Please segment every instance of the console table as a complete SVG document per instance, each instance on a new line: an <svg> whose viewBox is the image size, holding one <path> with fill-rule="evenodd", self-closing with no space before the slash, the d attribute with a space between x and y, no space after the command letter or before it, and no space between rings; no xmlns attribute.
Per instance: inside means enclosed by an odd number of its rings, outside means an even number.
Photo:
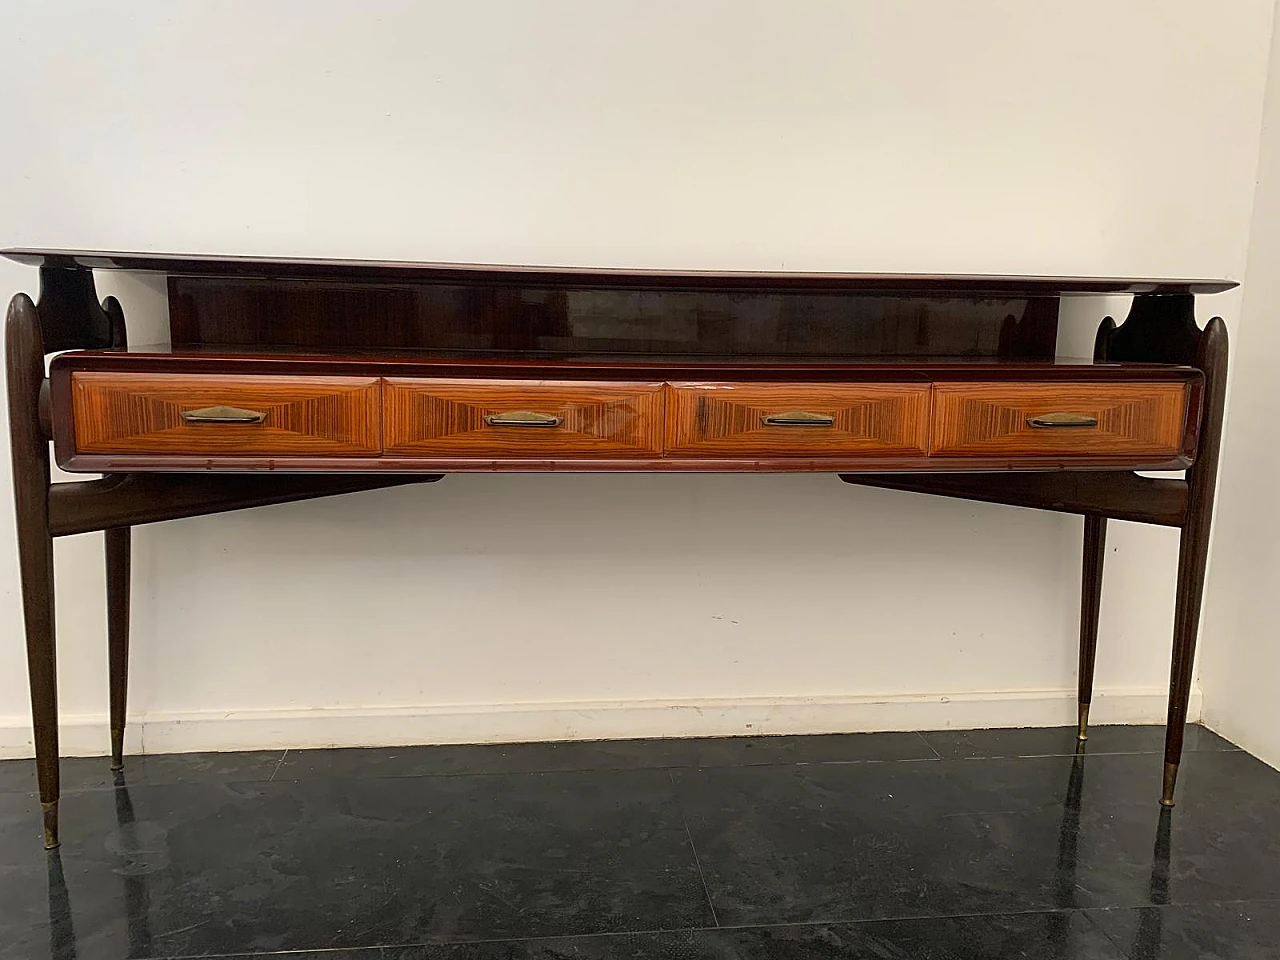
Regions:
<svg viewBox="0 0 1280 960"><path fill-rule="evenodd" d="M126 709L131 525L350 492L474 471L828 472L852 483L1084 514L1078 736L1087 739L1107 518L1174 526L1181 530L1162 803L1172 806L1191 683L1223 412L1228 340L1221 319L1195 324L1195 297L1232 288L1226 281L970 276L669 272L162 255L52 250L7 250L5 257L40 268L39 301L19 293L9 305L5 332L9 418L35 749L46 846L57 846L59 778L54 619L53 538L105 530L112 766L121 767ZM172 344L130 347L119 302L95 294L94 269L166 274ZM1060 298L1103 294L1133 295L1127 320L1101 319L1092 359L1055 356ZM50 440L58 466L102 478L50 484ZM1136 470L1183 470L1182 479L1148 478Z"/></svg>

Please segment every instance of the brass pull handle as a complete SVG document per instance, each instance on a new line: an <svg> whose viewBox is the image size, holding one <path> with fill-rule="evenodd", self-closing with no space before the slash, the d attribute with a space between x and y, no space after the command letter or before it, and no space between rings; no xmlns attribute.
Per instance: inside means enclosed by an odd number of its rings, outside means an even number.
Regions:
<svg viewBox="0 0 1280 960"><path fill-rule="evenodd" d="M1050 413L1039 416L1026 418L1026 422L1030 427L1043 428L1097 427L1098 423L1097 417L1078 414L1066 413Z"/></svg>
<svg viewBox="0 0 1280 960"><path fill-rule="evenodd" d="M223 405L218 405L194 410L182 411L180 415L185 422L196 424L253 424L262 422L266 419L267 413Z"/></svg>
<svg viewBox="0 0 1280 960"><path fill-rule="evenodd" d="M820 427L832 426L835 422L835 416L802 411L789 411L784 413L765 415L761 417L762 423L769 426Z"/></svg>
<svg viewBox="0 0 1280 960"><path fill-rule="evenodd" d="M489 426L537 427L547 428L559 426L562 422L562 417L553 415L521 410L486 415L484 419Z"/></svg>

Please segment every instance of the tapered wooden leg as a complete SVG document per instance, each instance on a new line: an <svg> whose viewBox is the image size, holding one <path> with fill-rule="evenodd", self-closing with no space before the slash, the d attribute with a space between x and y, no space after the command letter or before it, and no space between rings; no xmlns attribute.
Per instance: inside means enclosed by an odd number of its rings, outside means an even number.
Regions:
<svg viewBox="0 0 1280 960"><path fill-rule="evenodd" d="M1079 718L1078 723L1078 741L1087 740L1089 713L1092 697L1104 562L1107 520L1103 517L1086 516L1084 522L1078 683Z"/></svg>
<svg viewBox="0 0 1280 960"><path fill-rule="evenodd" d="M130 593L131 585L131 527L110 528L104 532L105 546L107 602L107 628L109 655L111 766L113 770L122 769L128 678Z"/></svg>
<svg viewBox="0 0 1280 960"><path fill-rule="evenodd" d="M1209 533L1208 514L1206 509L1202 523L1188 522L1181 535L1177 582L1177 590L1166 738L1164 772L1161 804L1170 807L1174 805L1174 793L1183 744L1185 723L1187 717L1203 590Z"/></svg>
<svg viewBox="0 0 1280 960"><path fill-rule="evenodd" d="M1207 561L1213 503L1215 493L1227 370L1227 336L1225 327L1219 318L1212 318L1199 339L1196 366L1205 373L1204 405L1201 442L1196 461L1188 472L1188 511L1181 533L1177 581L1163 783L1160 803L1168 808L1174 805L1174 796L1188 710Z"/></svg>
<svg viewBox="0 0 1280 960"><path fill-rule="evenodd" d="M53 544L48 517L50 470L48 444L39 416L39 398L44 383L43 344L35 305L23 294L12 300L6 319L5 343L10 431L19 563L39 795L42 808L45 847L51 849L58 845L57 810L60 789L55 641Z"/></svg>
<svg viewBox="0 0 1280 960"><path fill-rule="evenodd" d="M19 550L20 572L39 793L43 814L45 847L50 850L58 845L57 810L60 788L56 669L53 596L53 539L39 529L33 517L26 523L19 517Z"/></svg>

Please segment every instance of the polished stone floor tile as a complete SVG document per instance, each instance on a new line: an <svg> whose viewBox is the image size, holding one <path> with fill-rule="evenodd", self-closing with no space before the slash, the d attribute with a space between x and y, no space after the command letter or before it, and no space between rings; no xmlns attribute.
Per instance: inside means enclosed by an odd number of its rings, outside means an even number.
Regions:
<svg viewBox="0 0 1280 960"><path fill-rule="evenodd" d="M880 922L844 925L806 925L745 929L567 938L553 940L419 946L388 950L386 960L652 960L893 960L1005 960L1022 957L1038 960L1126 960L1105 935L1081 913L1064 913Z"/></svg>
<svg viewBox="0 0 1280 960"><path fill-rule="evenodd" d="M133 786L175 783L205 783L270 780L284 754L283 750L254 752L160 754L125 757L125 764L128 781ZM116 775L111 771L109 757L74 757L61 760L62 791L67 792L115 787ZM36 790L35 766L34 759L0 761L0 792L32 792Z"/></svg>
<svg viewBox="0 0 1280 960"><path fill-rule="evenodd" d="M1035 756L1069 756L1077 751L1076 727L1052 727L925 732L921 736L945 759L1030 757ZM1165 733L1164 725L1095 725L1090 730L1086 748L1092 756L1104 753L1163 753ZM1184 751L1236 751L1238 747L1199 724L1189 724L1185 730Z"/></svg>
<svg viewBox="0 0 1280 960"><path fill-rule="evenodd" d="M946 761L935 763L678 771L673 774L713 904L722 925L821 922L1280 897L1280 774L1241 752L1208 752L1187 755L1178 809L1164 812L1157 802L1161 758L1157 755Z"/></svg>
<svg viewBox="0 0 1280 960"><path fill-rule="evenodd" d="M1151 907L1134 910L1093 911L1090 916L1132 960L1274 960L1280 956L1280 900L1184 906Z"/></svg>
<svg viewBox="0 0 1280 960"><path fill-rule="evenodd" d="M286 754L275 779L313 779L321 777L403 777L439 775L763 765L785 763L815 763L937 759L937 755L919 734L907 732L845 735L666 739L489 745L457 745L390 748L363 748L292 750Z"/></svg>
<svg viewBox="0 0 1280 960"><path fill-rule="evenodd" d="M445 938L548 936L625 930L699 927L714 923L668 775L657 770L297 782L158 785L72 794L63 799L63 841L52 880L39 844L38 813L33 798L18 794L0 795L0 924L0 956L38 957L51 941L75 939L81 956L158 957L367 946Z"/></svg>
<svg viewBox="0 0 1280 960"><path fill-rule="evenodd" d="M130 758L124 789L113 789L105 759L67 761L72 787L63 799L63 848L51 857L40 848L38 803L17 772L0 793L0 958L274 957L278 960L512 960L569 958L980 960L997 957L1162 960L1280 957L1280 772L1203 734L1183 761L1175 810L1158 807L1161 749L1131 750L1141 732L1118 730L1110 742L1099 732L1080 753L943 760L917 735L758 738L351 751Z"/></svg>

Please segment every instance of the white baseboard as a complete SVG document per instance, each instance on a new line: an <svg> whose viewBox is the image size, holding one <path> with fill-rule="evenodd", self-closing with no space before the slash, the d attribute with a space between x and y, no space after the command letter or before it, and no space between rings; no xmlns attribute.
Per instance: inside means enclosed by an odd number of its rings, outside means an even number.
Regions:
<svg viewBox="0 0 1280 960"><path fill-rule="evenodd" d="M768 735L1069 725L1076 723L1075 690L1029 691L918 695L561 702L428 706L153 713L130 719L125 750L135 754L352 746L583 740L671 737ZM1166 690L1145 688L1096 691L1091 717L1094 723L1157 723L1165 720ZM106 715L64 715L61 725L62 756L105 755L109 741ZM34 751L28 716L0 716L0 758L31 757ZM1189 717L1200 718L1201 692L1193 690Z"/></svg>

